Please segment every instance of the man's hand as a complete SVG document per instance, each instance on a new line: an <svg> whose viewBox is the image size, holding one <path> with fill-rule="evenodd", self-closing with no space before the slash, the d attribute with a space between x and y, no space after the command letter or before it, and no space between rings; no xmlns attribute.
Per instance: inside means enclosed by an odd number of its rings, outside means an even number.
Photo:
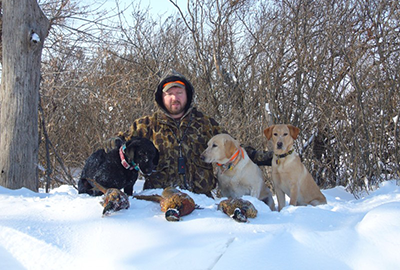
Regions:
<svg viewBox="0 0 400 270"><path fill-rule="evenodd" d="M244 148L248 155L251 160L253 160L256 153L257 152L253 147L249 146L245 146Z"/></svg>
<svg viewBox="0 0 400 270"><path fill-rule="evenodd" d="M273 153L272 151L258 151L254 149L254 148L250 146L243 147L247 153L249 157L253 162L259 166L271 166L272 163Z"/></svg>

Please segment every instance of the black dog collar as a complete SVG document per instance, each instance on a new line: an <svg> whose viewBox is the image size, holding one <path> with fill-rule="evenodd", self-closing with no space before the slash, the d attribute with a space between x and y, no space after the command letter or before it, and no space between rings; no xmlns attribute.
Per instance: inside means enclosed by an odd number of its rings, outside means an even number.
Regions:
<svg viewBox="0 0 400 270"><path fill-rule="evenodd" d="M282 158L284 158L290 155L294 152L294 149L291 149L290 151L284 154L279 155L275 154L275 155L277 158L276 163L279 164L280 162L279 160Z"/></svg>

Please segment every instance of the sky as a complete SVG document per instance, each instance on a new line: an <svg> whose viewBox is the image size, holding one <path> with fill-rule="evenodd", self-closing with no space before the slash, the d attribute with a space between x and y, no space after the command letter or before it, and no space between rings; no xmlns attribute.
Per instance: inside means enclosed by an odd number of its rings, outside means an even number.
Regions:
<svg viewBox="0 0 400 270"><path fill-rule="evenodd" d="M176 9L173 5L169 0L142 0L141 2L143 6L147 7L148 5L150 8L150 12L157 14L162 14L170 12L174 12ZM177 1L178 4L183 4L183 0L179 0L181 1ZM123 1L129 2L131 1L124 0Z"/></svg>
<svg viewBox="0 0 400 270"><path fill-rule="evenodd" d="M131 208L102 217L101 197L92 197L86 194L78 194L72 186L66 185L54 189L48 194L42 192L36 193L26 189L12 190L0 186L0 269L38 269L42 270L53 269L119 269L153 269L174 270L239 269L342 270L353 269L368 270L377 269L394 270L400 269L400 186L396 186L396 179L381 183L376 190L363 194L357 199L342 187L322 190L328 201L327 205L302 207L287 206L280 212L273 212L262 202L250 196L244 196L258 209L258 215L247 223L238 223L217 209L217 203L221 200L187 192L202 209L197 209L177 222L167 222L158 203L129 198ZM143 194L161 194L161 189L142 191L143 181L139 180L135 186L135 192Z"/></svg>
<svg viewBox="0 0 400 270"><path fill-rule="evenodd" d="M176 9L172 3L168 0L117 0L120 3L120 6L123 7L128 6L132 4L135 5L140 3L143 9L147 8L148 7L151 14L156 15L162 15L177 11L176 10ZM115 2L116 0L85 0L83 1L88 2L92 2L94 1L99 2L106 1L107 5L108 5L112 8L116 6ZM178 4L182 5L186 5L186 1L180 0L175 0Z"/></svg>

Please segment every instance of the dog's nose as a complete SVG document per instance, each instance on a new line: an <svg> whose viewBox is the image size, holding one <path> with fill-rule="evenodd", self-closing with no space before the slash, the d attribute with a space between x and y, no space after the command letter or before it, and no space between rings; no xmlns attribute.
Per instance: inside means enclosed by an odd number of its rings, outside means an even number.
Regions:
<svg viewBox="0 0 400 270"><path fill-rule="evenodd" d="M205 159L204 155L201 155L200 158L203 162Z"/></svg>
<svg viewBox="0 0 400 270"><path fill-rule="evenodd" d="M278 149L282 149L283 143L281 142L277 142L277 147Z"/></svg>

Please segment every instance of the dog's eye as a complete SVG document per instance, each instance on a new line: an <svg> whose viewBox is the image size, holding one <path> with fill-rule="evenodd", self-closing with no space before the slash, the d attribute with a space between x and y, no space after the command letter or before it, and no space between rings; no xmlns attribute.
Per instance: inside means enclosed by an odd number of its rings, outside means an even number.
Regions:
<svg viewBox="0 0 400 270"><path fill-rule="evenodd" d="M215 144L213 144L212 147L217 147L217 145Z"/></svg>
<svg viewBox="0 0 400 270"><path fill-rule="evenodd" d="M283 136L287 136L288 134L289 133L284 133Z"/></svg>
<svg viewBox="0 0 400 270"><path fill-rule="evenodd" d="M272 134L275 136L278 136L278 134L276 133Z"/></svg>

